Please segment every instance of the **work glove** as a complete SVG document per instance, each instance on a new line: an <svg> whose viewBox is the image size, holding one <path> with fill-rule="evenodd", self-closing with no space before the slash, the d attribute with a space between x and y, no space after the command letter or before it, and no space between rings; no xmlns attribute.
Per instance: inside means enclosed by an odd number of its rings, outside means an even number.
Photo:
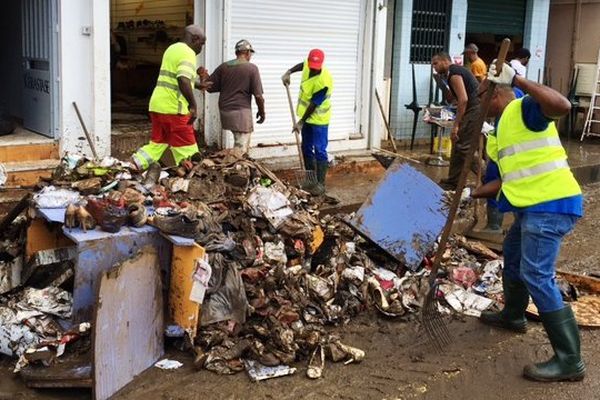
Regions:
<svg viewBox="0 0 600 400"><path fill-rule="evenodd" d="M281 78L283 83L285 86L289 86L290 85L291 77L291 73L288 69L282 76Z"/></svg>
<svg viewBox="0 0 600 400"><path fill-rule="evenodd" d="M497 72L496 64L495 59L490 66L487 79L497 84L511 85L512 86L514 78L516 74L515 70L511 68L507 63L503 64L502 70L499 76L496 76Z"/></svg>

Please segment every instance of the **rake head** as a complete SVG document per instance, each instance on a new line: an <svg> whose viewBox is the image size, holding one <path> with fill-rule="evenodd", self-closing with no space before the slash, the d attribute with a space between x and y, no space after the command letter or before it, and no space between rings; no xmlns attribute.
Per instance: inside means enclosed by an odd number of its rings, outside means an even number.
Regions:
<svg viewBox="0 0 600 400"><path fill-rule="evenodd" d="M437 296L438 288L438 284L434 283L431 287L425 298L421 314L421 322L430 341L436 350L440 352L444 350L444 347L450 344L452 340L449 330L443 317L439 310Z"/></svg>
<svg viewBox="0 0 600 400"><path fill-rule="evenodd" d="M315 186L318 184L316 173L314 170L305 170L299 169L301 170L295 170L296 186L303 189Z"/></svg>

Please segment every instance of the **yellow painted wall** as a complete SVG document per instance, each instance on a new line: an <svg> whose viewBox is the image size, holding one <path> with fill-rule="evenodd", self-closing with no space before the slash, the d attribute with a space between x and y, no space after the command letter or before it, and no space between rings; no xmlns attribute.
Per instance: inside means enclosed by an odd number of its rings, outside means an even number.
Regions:
<svg viewBox="0 0 600 400"><path fill-rule="evenodd" d="M126 41L128 56L133 62L140 63L146 62L153 63L160 63L162 54L168 45L180 39L184 27L193 20L193 6L194 0L111 0L111 28L115 33L124 37ZM137 21L148 20L152 22L159 20L164 21L166 28L164 29L170 41L156 40L156 30L152 28L137 29L118 29L119 22L127 22L132 20L136 26Z"/></svg>

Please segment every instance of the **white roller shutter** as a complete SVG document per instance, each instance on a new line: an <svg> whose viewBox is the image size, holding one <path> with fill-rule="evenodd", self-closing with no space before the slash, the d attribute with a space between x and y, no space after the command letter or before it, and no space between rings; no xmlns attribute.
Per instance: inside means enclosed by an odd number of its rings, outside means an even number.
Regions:
<svg viewBox="0 0 600 400"><path fill-rule="evenodd" d="M332 117L329 133L329 140L345 139L359 132L359 106L357 94L361 87L361 38L366 0L298 0L294 2L275 0L230 0L228 28L226 32L227 46L230 52L227 58L233 58L234 44L241 39L248 39L256 50L252 60L260 69L266 101L266 122L261 125L255 124L255 133L252 139L253 146L260 144L291 143L293 139L291 132L291 118L285 91L280 78L287 69L304 60L311 48L321 48L325 53L325 63L330 70L334 80L334 89L332 97ZM296 105L300 76L300 72L292 75L292 97Z"/></svg>

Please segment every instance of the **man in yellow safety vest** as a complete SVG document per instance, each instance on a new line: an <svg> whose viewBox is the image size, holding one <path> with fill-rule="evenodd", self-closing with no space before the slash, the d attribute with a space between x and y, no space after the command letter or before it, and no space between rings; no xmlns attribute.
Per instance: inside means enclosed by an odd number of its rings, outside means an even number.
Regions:
<svg viewBox="0 0 600 400"><path fill-rule="evenodd" d="M305 188L313 194L318 195L325 193L325 180L329 164L327 152L328 138L328 128L331 116L331 94L333 90L333 79L328 69L323 64L325 55L321 49L312 49L304 62L298 64L286 71L282 77L284 85L290 85L290 74L302 71L300 90L296 114L300 118L294 127L294 131L301 131L302 137L302 151L306 169L316 171L318 185Z"/></svg>
<svg viewBox="0 0 600 400"><path fill-rule="evenodd" d="M526 366L523 371L525 378L540 381L582 380L585 374L585 366L581 357L579 329L570 306L565 304L556 282L555 265L563 237L572 230L576 222L583 214L583 199L581 190L568 165L566 153L560 141L554 120L569 113L570 103L566 98L551 88L529 81L525 77L516 75L514 70L505 64L500 75L496 78L496 66L492 63L487 80L480 86L479 95L489 89L489 81L497 83L487 117L497 117L496 132L488 136L487 151L490 159L498 164L501 179L486 184L473 193L473 198L497 195L500 211L514 213L515 221L505 238L503 248L504 257L503 286L505 301L503 310L499 312L482 312L481 322L523 333L528 328L525 313L531 295L555 354L549 361ZM529 95L515 99L511 84Z"/></svg>
<svg viewBox="0 0 600 400"><path fill-rule="evenodd" d="M205 34L199 26L190 25L185 28L183 40L168 47L163 56L157 83L150 100L149 109L152 125L151 142L136 151L131 160L139 170L144 170L160 159L166 149L170 147L175 163L179 164L182 160L189 158L199 152L193 128L193 124L197 114L197 109L193 90L197 76L196 55L200 53L206 41Z"/></svg>

